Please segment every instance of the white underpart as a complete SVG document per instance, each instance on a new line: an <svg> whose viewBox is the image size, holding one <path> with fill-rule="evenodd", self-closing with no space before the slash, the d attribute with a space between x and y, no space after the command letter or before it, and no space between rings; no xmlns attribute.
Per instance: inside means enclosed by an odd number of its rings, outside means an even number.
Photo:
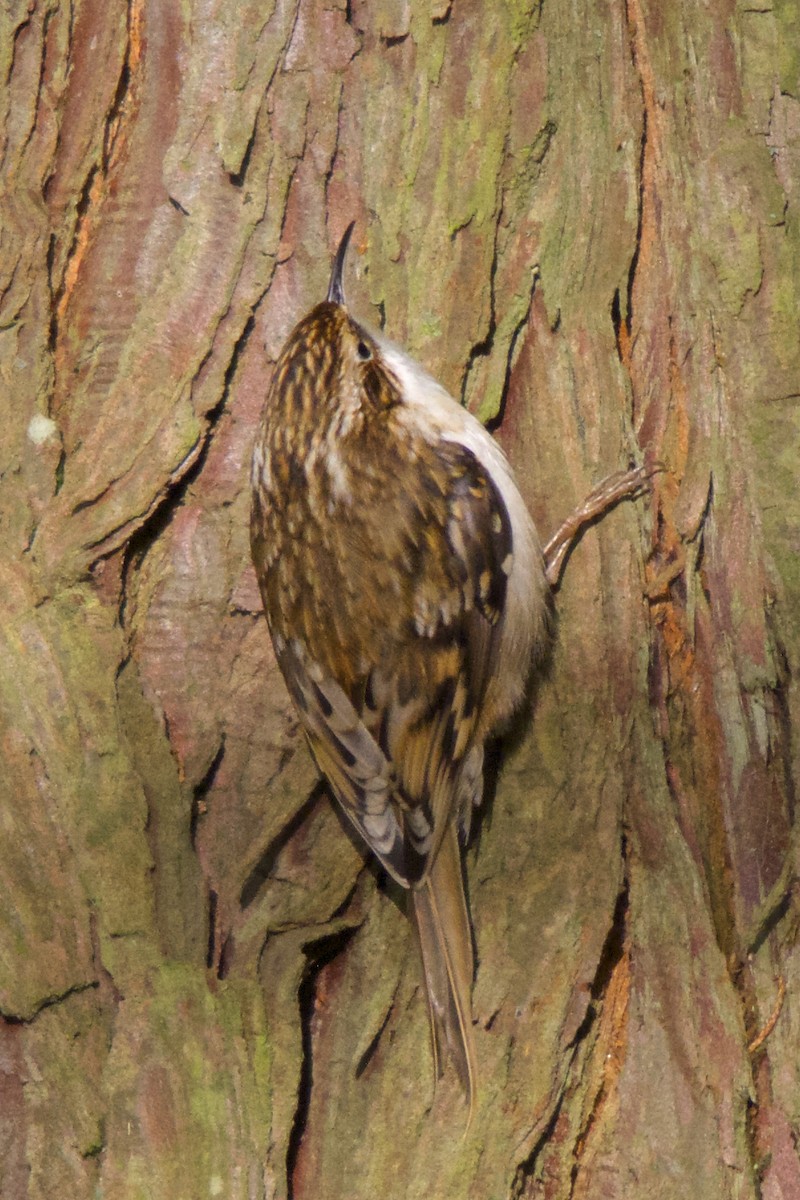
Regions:
<svg viewBox="0 0 800 1200"><path fill-rule="evenodd" d="M544 573L539 538L502 449L476 418L453 399L440 384L402 350L380 335L373 335L385 364L398 380L405 402L398 411L398 418L406 422L410 430L433 443L440 437L458 443L470 450L490 476L505 502L512 528L512 558L502 568L510 567L503 632L492 697L498 719L508 716L521 698L527 678L534 644L544 633L548 586Z"/></svg>

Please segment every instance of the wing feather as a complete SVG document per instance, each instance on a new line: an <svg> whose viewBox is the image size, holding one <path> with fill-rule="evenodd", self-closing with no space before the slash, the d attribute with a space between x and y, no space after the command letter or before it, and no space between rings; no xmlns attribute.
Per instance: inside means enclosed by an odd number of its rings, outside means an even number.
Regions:
<svg viewBox="0 0 800 1200"><path fill-rule="evenodd" d="M425 879L447 825L457 809L468 822L469 810L480 793L482 749L472 744L477 717L495 661L513 545L510 521L501 494L471 452L455 442L438 445L437 474L414 497L405 537L410 541L407 556L414 569L410 615L401 645L383 647L382 656L344 689L309 641L275 638L279 664L298 708L313 754L347 816L387 869L402 885L413 886Z"/></svg>

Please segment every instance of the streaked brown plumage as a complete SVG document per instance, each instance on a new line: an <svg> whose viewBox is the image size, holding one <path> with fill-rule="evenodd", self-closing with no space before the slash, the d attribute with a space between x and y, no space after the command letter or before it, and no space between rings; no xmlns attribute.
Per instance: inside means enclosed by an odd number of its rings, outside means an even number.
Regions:
<svg viewBox="0 0 800 1200"><path fill-rule="evenodd" d="M457 828L468 829L471 810L481 799L484 742L507 719L522 698L534 653L545 641L551 588L539 542L504 455L484 428L403 352L353 319L346 308L341 280L350 226L336 255L328 297L299 322L280 355L253 455L252 551L276 655L316 761L344 812L392 876L411 892L428 990L437 1074L452 1057L472 1108L476 1070L471 1008L473 966L472 939L464 894Z"/></svg>

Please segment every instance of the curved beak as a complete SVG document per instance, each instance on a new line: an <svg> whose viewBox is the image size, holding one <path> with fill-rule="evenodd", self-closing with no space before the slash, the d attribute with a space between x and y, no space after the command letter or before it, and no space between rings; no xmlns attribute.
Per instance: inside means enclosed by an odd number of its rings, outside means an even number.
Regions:
<svg viewBox="0 0 800 1200"><path fill-rule="evenodd" d="M334 259L327 297L328 301L345 307L346 305L342 281L343 269L349 243L355 224L355 220L348 225L343 235Z"/></svg>

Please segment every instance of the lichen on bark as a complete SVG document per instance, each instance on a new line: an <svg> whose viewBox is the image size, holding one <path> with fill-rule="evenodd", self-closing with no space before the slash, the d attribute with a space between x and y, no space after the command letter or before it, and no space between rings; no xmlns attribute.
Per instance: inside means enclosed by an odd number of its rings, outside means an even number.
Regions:
<svg viewBox="0 0 800 1200"><path fill-rule="evenodd" d="M796 792L800 585L797 488L800 120L796 6L626 2L546 5L298 0L267 5L25 0L0 13L2 212L0 227L0 734L3 750L0 857L0 1188L5 1196L336 1196L772 1197L798 1195ZM459 1088L446 1076L434 1096L424 997L404 903L345 831L316 776L270 649L247 546L251 441L281 344L297 318L324 294L332 247L349 220L357 220L351 306L412 352L494 430L512 459L543 540L600 477L643 456L665 463L648 501L622 505L575 546L558 593L556 636L531 698L500 753L466 864L478 962L474 1002L481 1083L477 1115L465 1137Z"/></svg>

